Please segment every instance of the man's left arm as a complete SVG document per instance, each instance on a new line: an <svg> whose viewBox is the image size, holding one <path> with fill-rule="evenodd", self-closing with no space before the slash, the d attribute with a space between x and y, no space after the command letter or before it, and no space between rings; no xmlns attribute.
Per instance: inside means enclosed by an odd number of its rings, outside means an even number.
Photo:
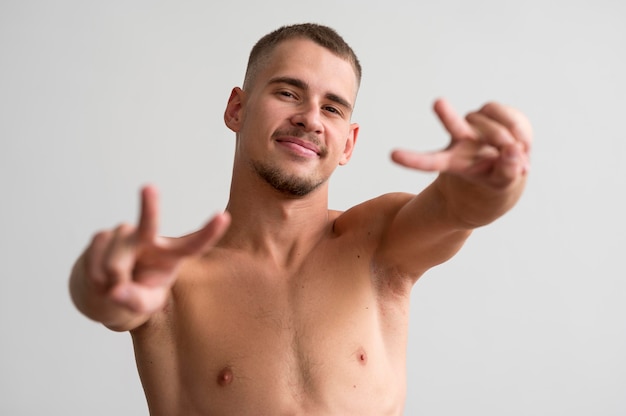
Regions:
<svg viewBox="0 0 626 416"><path fill-rule="evenodd" d="M529 155L532 139L532 129L526 117L516 109L497 103L489 103L477 111L469 113L465 118L459 116L445 100L437 100L433 108L451 137L450 145L442 151L427 153L399 150L392 152L392 159L401 166L424 171L436 171L440 173L436 180L421 193L410 199L399 209L384 235L376 257L382 268L393 268L398 274L410 276L415 280L429 268L448 259L458 251L473 229L490 223L511 209L521 195L525 186L529 165Z"/></svg>

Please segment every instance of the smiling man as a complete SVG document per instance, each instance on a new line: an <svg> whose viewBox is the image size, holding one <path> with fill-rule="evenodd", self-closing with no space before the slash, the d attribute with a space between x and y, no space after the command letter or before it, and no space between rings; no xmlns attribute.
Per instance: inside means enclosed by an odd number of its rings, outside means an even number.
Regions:
<svg viewBox="0 0 626 416"><path fill-rule="evenodd" d="M491 222L509 210L520 197L525 184L532 128L521 112L493 102L461 119L444 99L436 101L434 109L452 138L445 151L426 154L396 150L391 156L397 163L415 169L441 172L434 182L418 194L390 193L341 212L328 209L328 181L335 168L350 161L360 128L351 119L361 76L361 67L351 48L332 29L312 23L283 27L261 39L251 52L243 88L233 88L224 116L226 125L237 135L230 197L225 213L217 215L197 232L175 239L158 236L158 192L150 185L143 189L139 223L97 233L74 267L70 280L71 295L80 312L116 331L131 331L139 370L151 415L402 415L406 392L406 353L410 291L417 279L432 267L447 260L459 250L473 229Z"/></svg>

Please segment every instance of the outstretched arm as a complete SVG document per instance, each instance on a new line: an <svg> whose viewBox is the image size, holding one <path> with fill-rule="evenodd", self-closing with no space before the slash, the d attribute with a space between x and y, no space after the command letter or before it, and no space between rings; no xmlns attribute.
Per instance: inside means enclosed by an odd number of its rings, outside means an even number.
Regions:
<svg viewBox="0 0 626 416"><path fill-rule="evenodd" d="M477 111L469 113L465 118L459 117L446 100L437 100L434 109L451 137L450 144L446 150L430 153L421 153L399 150L392 153L392 159L397 163L410 168L426 171L437 171L441 173L436 182L439 189L453 215L469 227L485 225L494 220L510 209L520 197L524 187L529 166L529 154L532 137L531 127L526 117L515 109L496 103L487 104Z"/></svg>
<svg viewBox="0 0 626 416"><path fill-rule="evenodd" d="M429 268L446 260L456 253L473 229L490 223L505 213L517 202L524 188L528 171L532 132L530 124L524 115L515 109L496 103L490 103L463 118L456 113L447 101L442 99L435 102L434 110L451 137L450 145L442 151L422 153L398 149L392 153L392 159L398 164L414 169L425 171L436 171L440 173L436 180L420 194L409 200L399 209L386 234L379 253L380 260L415 278Z"/></svg>
<svg viewBox="0 0 626 416"><path fill-rule="evenodd" d="M153 187L148 186L142 189L142 200L140 217L138 226L123 224L112 230L103 231L96 234L91 243L75 263L70 278L70 294L77 308L88 317L102 323L111 329L121 331L134 329L147 321L152 314L162 309L165 304L181 263L186 257L200 254L217 242L229 225L230 217L225 213L217 215L202 228L194 233L178 238L167 238L158 236L158 199L157 190Z"/></svg>

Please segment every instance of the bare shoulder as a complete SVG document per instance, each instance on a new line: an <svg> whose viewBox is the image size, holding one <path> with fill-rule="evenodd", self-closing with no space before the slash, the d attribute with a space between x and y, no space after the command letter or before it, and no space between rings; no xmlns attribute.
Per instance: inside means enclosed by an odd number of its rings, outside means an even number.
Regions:
<svg viewBox="0 0 626 416"><path fill-rule="evenodd" d="M338 215L335 221L334 228L336 233L340 234L348 232L360 232L373 233L380 236L394 219L400 209L415 196L411 194L398 192L385 194L357 205Z"/></svg>
<svg viewBox="0 0 626 416"><path fill-rule="evenodd" d="M412 285L426 270L447 260L458 251L471 232L465 229L460 229L450 220L434 187L430 186L419 194L399 193L386 194L358 205L339 216L336 221L335 227L338 232L354 232L359 237L366 237L370 244L373 267L385 276L385 280L407 281Z"/></svg>
<svg viewBox="0 0 626 416"><path fill-rule="evenodd" d="M399 213L416 195L398 192L385 194L364 202L353 207L337 216L334 225L335 234L339 236L346 236L351 245L356 246L363 252L367 253L368 263L368 273L375 285L379 300L388 299L395 305L400 295L404 300L410 291L412 281L397 274L395 265L381 262L381 250L385 251L386 242L389 238L389 233L393 228Z"/></svg>

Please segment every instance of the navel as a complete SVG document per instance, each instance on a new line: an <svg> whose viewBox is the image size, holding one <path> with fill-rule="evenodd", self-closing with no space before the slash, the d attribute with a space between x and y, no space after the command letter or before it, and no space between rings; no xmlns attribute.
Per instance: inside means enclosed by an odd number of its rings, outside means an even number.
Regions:
<svg viewBox="0 0 626 416"><path fill-rule="evenodd" d="M222 386L226 386L230 384L233 380L233 373L230 367L224 367L218 374L217 381L218 385Z"/></svg>

